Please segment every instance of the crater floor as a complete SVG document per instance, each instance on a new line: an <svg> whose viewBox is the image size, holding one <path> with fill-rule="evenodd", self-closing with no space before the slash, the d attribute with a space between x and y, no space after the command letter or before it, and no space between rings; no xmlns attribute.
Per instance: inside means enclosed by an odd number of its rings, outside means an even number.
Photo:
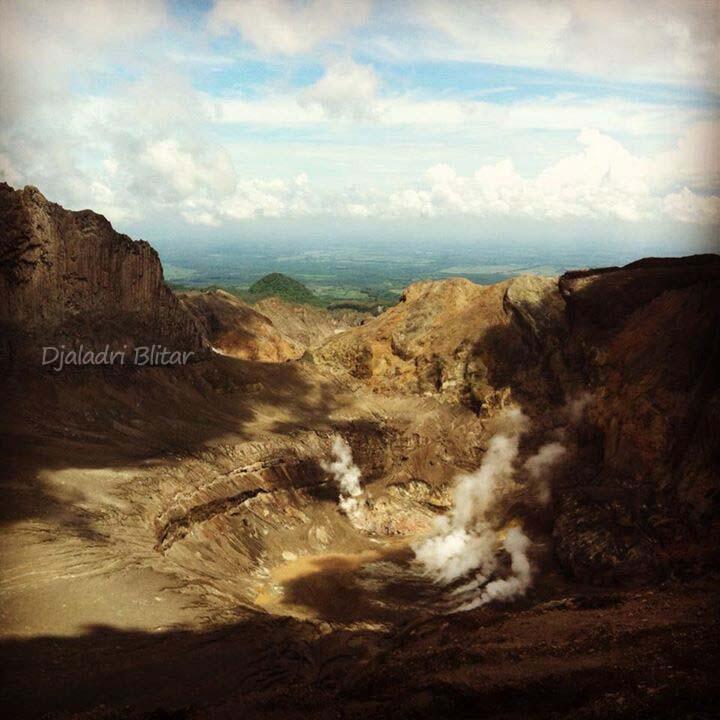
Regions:
<svg viewBox="0 0 720 720"><path fill-rule="evenodd" d="M152 385L167 376L149 376L149 389L125 406L107 383L85 382L87 397L68 409L59 383L52 404L29 393L18 400L12 434L6 434L1 478L2 626L0 654L5 676L1 700L8 717L68 719L164 718L509 717L679 717L709 717L708 704L720 699L716 678L718 615L715 577L641 590L616 590L571 584L542 564L529 595L514 603L453 614L445 592L420 573L409 547L449 505L449 485L457 471L475 469L485 444L479 419L472 412L425 398L387 398L344 388L321 376L281 376L298 372L218 358L226 386L211 409L182 395L185 385L153 395ZM338 510L338 492L320 465L337 433L351 443L371 509L360 529ZM303 393L277 393L294 383Z"/></svg>

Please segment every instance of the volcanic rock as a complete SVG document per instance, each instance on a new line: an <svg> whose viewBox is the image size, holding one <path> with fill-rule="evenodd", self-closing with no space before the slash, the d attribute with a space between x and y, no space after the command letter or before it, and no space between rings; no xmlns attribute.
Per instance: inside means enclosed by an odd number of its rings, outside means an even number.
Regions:
<svg viewBox="0 0 720 720"><path fill-rule="evenodd" d="M4 356L16 354L28 346L64 343L101 347L107 343L116 348L158 344L199 354L207 347L200 329L164 282L162 267L156 252L147 242L134 240L115 231L103 216L88 210L70 211L50 202L34 187L15 190L3 182L0 187L0 322L4 328Z"/></svg>
<svg viewBox="0 0 720 720"><path fill-rule="evenodd" d="M282 362L300 357L305 349L302 345L279 332L270 319L231 294L221 290L201 292L187 292L179 294L182 303L203 329L215 349L225 354L243 359L267 362Z"/></svg>
<svg viewBox="0 0 720 720"><path fill-rule="evenodd" d="M294 304L277 297L269 297L258 301L253 305L254 309L270 319L275 327L285 336L307 348L311 348L344 331L361 324L370 315L353 310L329 310L304 304Z"/></svg>

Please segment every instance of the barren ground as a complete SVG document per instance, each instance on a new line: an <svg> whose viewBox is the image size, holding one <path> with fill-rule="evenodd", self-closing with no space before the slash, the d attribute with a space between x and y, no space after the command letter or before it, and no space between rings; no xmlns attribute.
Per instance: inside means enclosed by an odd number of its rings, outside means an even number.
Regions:
<svg viewBox="0 0 720 720"><path fill-rule="evenodd" d="M718 625L717 575L694 581L671 580L652 588L622 590L575 585L555 575L541 555L533 590L520 601L451 615L444 594L417 571L408 545L447 504L447 487L456 471L477 466L483 434L473 413L426 398L389 398L346 387L296 364L270 366L218 357L186 378L152 370L135 379L132 391L119 379L85 376L80 381L40 378L6 390L18 412L5 429L1 497L3 707L7 717L98 718L583 717L712 717L720 692L716 674ZM374 507L369 526L357 529L337 510L337 494L317 464L337 431L349 438Z"/></svg>

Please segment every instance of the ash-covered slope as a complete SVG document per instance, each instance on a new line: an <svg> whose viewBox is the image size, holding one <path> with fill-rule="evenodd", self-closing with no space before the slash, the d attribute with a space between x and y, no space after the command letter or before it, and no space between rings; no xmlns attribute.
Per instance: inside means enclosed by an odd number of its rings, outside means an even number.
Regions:
<svg viewBox="0 0 720 720"><path fill-rule="evenodd" d="M282 362L300 357L305 349L301 344L286 336L276 328L272 320L229 293L221 290L200 292L185 292L178 295L182 303L199 323L215 349L223 353L237 358L267 362Z"/></svg>
<svg viewBox="0 0 720 720"><path fill-rule="evenodd" d="M205 346L200 329L163 281L162 267L156 252L148 243L117 233L103 216L88 210L74 212L48 201L36 188L29 186L17 191L2 182L0 190L0 321L5 329L5 353L14 354L31 345L58 342L84 343L98 348L108 342L113 347L161 344L179 350L201 352Z"/></svg>
<svg viewBox="0 0 720 720"><path fill-rule="evenodd" d="M253 308L270 319L275 327L287 337L309 349L324 342L329 338L350 328L360 325L364 319L370 318L370 314L352 310L329 310L304 304L294 304L278 297L267 297L255 303Z"/></svg>

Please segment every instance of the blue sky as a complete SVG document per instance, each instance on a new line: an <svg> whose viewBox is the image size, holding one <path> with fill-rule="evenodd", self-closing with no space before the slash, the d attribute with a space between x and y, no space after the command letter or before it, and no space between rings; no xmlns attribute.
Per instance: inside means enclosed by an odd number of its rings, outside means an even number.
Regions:
<svg viewBox="0 0 720 720"><path fill-rule="evenodd" d="M639 247L677 237L677 252L717 245L720 216L720 6L715 0L679 2L663 0L568 0L551 4L535 0L473 2L336 0L210 0L199 2L136 0L58 0L52 3L6 0L0 4L0 92L0 175L13 185L35 184L50 198L72 208L90 207L106 215L118 229L164 243L261 236L280 221L288 240L324 233L334 222L338 238L389 233L388 241L441 230L446 237L508 237L567 235L562 229L605 226L609 243L635 238Z"/></svg>

